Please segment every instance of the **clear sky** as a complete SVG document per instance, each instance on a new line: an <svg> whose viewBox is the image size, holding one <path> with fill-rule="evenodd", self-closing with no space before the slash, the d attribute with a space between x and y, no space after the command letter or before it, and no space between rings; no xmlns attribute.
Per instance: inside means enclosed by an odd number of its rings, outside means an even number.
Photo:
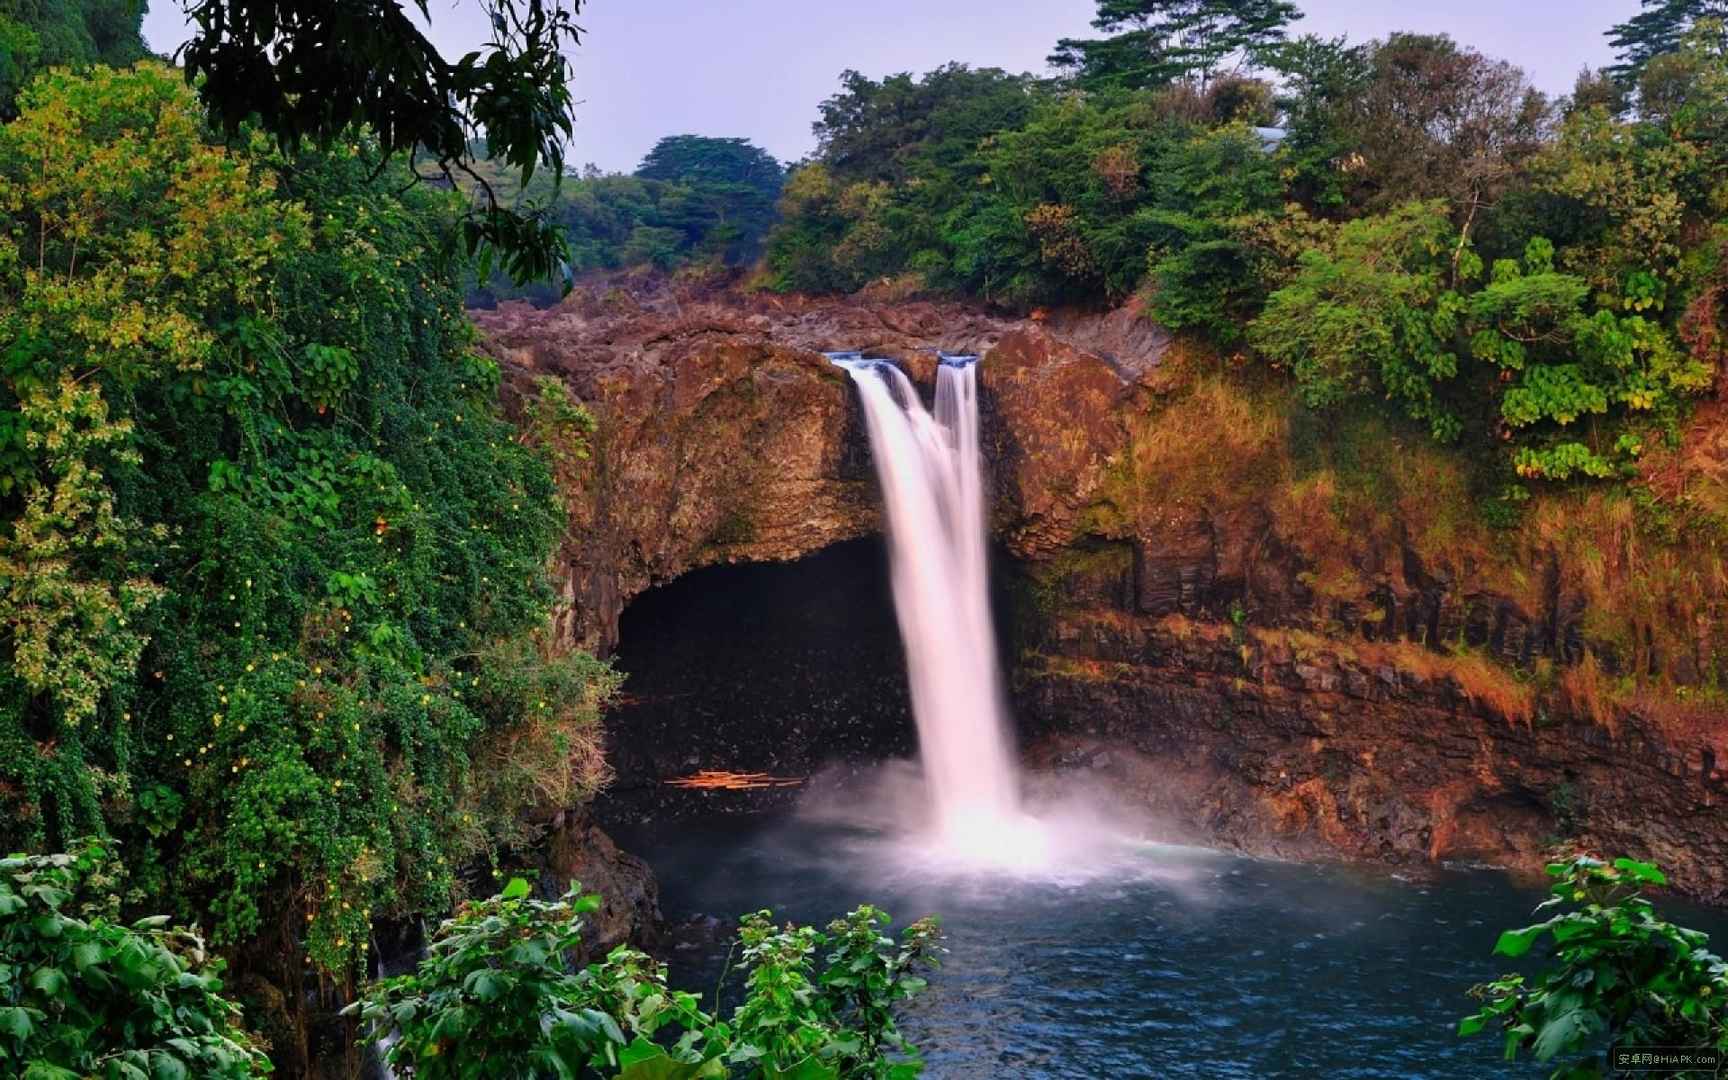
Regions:
<svg viewBox="0 0 1728 1080"><path fill-rule="evenodd" d="M572 162L593 162L608 170L630 171L660 136L681 133L748 137L785 161L800 158L814 148L810 128L818 103L836 89L838 73L849 66L874 77L901 71L921 72L952 60L1019 71L1045 71L1044 59L1057 38L1090 34L1091 0L637 0L587 0L580 22L589 31L576 57L579 128ZM1581 65L1601 65L1612 58L1602 32L1639 10L1638 0L1451 0L1401 5L1380 0L1298 0L1307 15L1292 31L1363 40L1398 30L1443 32L1490 55L1515 61L1547 92L1565 93ZM483 37L479 0L431 0L434 40L447 54L464 52ZM152 0L145 21L146 38L157 51L170 51L187 37L179 0Z"/></svg>

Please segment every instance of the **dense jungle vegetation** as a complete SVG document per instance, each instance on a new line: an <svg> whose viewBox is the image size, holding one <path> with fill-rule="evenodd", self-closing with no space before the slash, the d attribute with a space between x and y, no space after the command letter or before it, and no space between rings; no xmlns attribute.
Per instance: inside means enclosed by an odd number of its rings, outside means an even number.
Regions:
<svg viewBox="0 0 1728 1080"><path fill-rule="evenodd" d="M443 914L501 884L503 867L533 868L530 846L552 813L584 804L605 779L597 717L618 677L581 652L559 651L548 642L551 555L565 530L555 477L582 465L593 420L559 382L530 387L514 424L499 409L499 372L477 349L461 283L498 265L526 279L549 250L569 250L505 185L558 192L494 140L492 160L443 162L503 192L413 182L401 98L369 102L361 124L322 111L315 94L253 95L239 118L207 95L232 75L233 52L206 55L195 85L159 60L142 60L141 8L50 0L0 6L0 1072L34 1078L244 1076L358 1065L330 1011L371 971L374 924ZM420 973L381 985L365 1019L402 1027L391 1058L417 1075L898 1076L917 1056L895 1033L891 1008L920 985L914 971L933 959L934 926L882 934L887 917L866 907L828 931L745 924L742 1000L728 1023L664 987L664 968L640 953L618 951L588 969L566 965L595 899L532 900L524 880L463 909L439 934ZM732 140L664 143L644 166L642 184L667 206L713 188L747 189L769 209L780 166ZM280 12L274 56L289 88L295 34L317 40L328 8ZM522 28L500 52L519 59L569 8L526 0ZM699 229L719 255L761 233L750 221L711 213ZM464 73L408 48L435 108ZM509 64L488 68L469 105L488 117L488 132L516 118L472 104L511 90Z"/></svg>

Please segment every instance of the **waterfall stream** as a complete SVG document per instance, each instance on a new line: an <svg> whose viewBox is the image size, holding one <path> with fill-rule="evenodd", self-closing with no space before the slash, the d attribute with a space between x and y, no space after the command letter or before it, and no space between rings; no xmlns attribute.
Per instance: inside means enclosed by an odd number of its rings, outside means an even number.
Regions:
<svg viewBox="0 0 1728 1080"><path fill-rule="evenodd" d="M1041 856L1041 831L1022 812L988 596L987 526L981 462L976 357L943 356L938 364L934 412L926 409L913 382L894 364L837 352L829 357L849 372L859 390L884 503L895 608L906 655L910 691L937 841L956 855L988 862L1024 862Z"/></svg>

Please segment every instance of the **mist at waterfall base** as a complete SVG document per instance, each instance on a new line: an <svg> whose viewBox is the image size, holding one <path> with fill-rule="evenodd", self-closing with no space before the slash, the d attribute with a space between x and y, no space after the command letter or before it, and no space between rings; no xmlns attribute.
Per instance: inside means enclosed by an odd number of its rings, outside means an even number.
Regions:
<svg viewBox="0 0 1728 1080"><path fill-rule="evenodd" d="M921 860L948 868L1045 869L1076 837L1105 835L1098 820L1087 821L1085 829L1056 831L1059 819L1034 816L1022 804L989 603L988 538L979 432L978 369L976 356L939 356L933 409L926 408L915 385L896 365L850 353L831 353L830 360L849 371L859 393L883 504L894 606L904 648L912 708L917 727L921 775L885 774L872 799L858 800L858 791L828 804L851 813L875 813L877 825L890 827Z"/></svg>

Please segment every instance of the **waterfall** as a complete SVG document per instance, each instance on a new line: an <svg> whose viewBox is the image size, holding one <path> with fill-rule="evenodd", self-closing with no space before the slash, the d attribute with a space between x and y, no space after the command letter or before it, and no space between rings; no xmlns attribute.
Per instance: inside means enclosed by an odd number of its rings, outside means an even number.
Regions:
<svg viewBox="0 0 1728 1080"><path fill-rule="evenodd" d="M934 415L925 408L914 385L898 367L851 353L832 353L829 358L848 370L860 393L885 508L894 601L905 650L922 763L940 841L949 850L993 860L1031 856L1026 818L1022 815L988 595L987 522L981 475L976 357L942 357L938 367Z"/></svg>

